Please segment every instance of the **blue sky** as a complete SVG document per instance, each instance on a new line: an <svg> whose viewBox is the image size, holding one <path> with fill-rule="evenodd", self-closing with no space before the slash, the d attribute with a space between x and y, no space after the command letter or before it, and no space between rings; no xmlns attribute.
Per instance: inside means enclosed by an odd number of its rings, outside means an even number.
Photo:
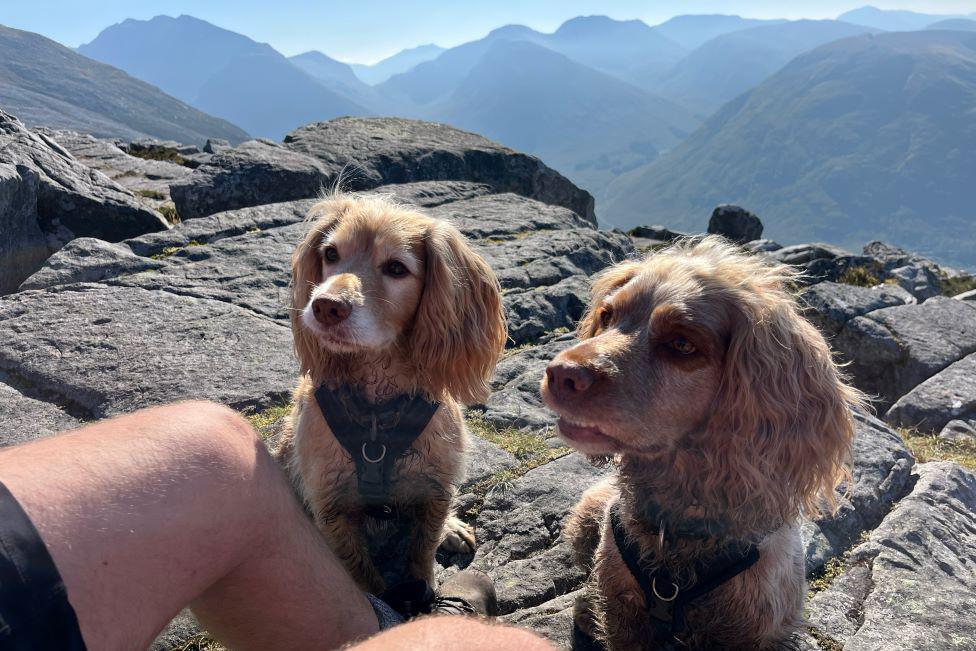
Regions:
<svg viewBox="0 0 976 651"><path fill-rule="evenodd" d="M726 13L752 17L833 18L868 1L802 0L740 0L736 2L709 0L494 0L479 3L461 0L347 0L343 1L259 0L15 0L0 0L0 24L36 32L73 47L93 39L103 28L127 18L147 19L160 14L174 15L189 14L271 45L288 56L316 48L340 60L370 63L408 47L431 42L450 47L479 37L502 24L521 23L542 31L551 31L566 19L579 15L602 14L620 19L639 18L652 25L682 13ZM976 0L882 1L870 3L886 9L906 9L931 13L967 13L976 11Z"/></svg>

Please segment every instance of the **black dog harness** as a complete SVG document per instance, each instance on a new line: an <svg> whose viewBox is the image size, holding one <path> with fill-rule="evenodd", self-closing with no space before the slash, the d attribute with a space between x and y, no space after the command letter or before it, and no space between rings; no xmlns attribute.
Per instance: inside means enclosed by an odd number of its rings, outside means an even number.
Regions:
<svg viewBox="0 0 976 651"><path fill-rule="evenodd" d="M371 403L360 393L347 386L332 390L323 384L315 392L316 400L333 434L354 460L359 493L366 507L366 514L377 519L390 520L396 517L396 509L391 498L394 466L399 459L404 456L424 430L441 404L428 401L419 395L402 394L382 404Z"/></svg>
<svg viewBox="0 0 976 651"><path fill-rule="evenodd" d="M617 500L610 509L611 528L618 551L643 593L646 613L650 616L655 633L655 641L664 649L669 650L685 646L678 636L686 631L684 615L687 606L751 567L759 560L759 549L752 543L733 542L725 546L715 557L696 563L695 570L696 583L682 588L665 566L660 566L649 572L642 564L640 547L633 541L628 539L621 520L620 504ZM715 523L701 519L691 521L677 531L676 537L707 538L714 535ZM582 640L584 648L601 648L592 638ZM573 635L584 638L590 637L577 627Z"/></svg>

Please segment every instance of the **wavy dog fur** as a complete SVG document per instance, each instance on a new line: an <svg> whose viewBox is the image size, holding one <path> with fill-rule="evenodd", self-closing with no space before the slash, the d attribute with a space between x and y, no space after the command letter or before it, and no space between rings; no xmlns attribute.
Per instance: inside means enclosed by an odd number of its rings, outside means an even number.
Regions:
<svg viewBox="0 0 976 651"><path fill-rule="evenodd" d="M584 597L577 602L577 621L583 629L613 649L653 648L653 632L641 592L617 551L608 522L608 506L619 499L626 533L638 543L648 567L666 565L683 587L694 582L694 562L710 557L726 540L750 541L759 545L761 557L756 565L689 606L684 641L690 648L775 648L784 644L799 623L805 589L804 562L797 521L801 513L813 515L834 507L836 485L848 475L853 428L852 409L863 407L863 396L845 382L822 335L800 314L789 288L796 272L745 253L716 236L681 242L641 261L621 263L600 275L593 284L591 305L577 327L580 343L556 357L552 364L584 370L594 382L583 395L564 396L554 389L554 374L543 379L543 397L561 416L560 433L591 456L615 460L620 474L587 490L565 527L578 562L591 571ZM654 533L660 524L666 532L691 516L720 522L722 532L711 539L665 538ZM579 428L604 436L580 446ZM661 519L652 521L645 514L661 509Z"/></svg>
<svg viewBox="0 0 976 651"><path fill-rule="evenodd" d="M313 518L343 562L364 589L379 593L387 584L367 550L373 538L400 536L387 525L366 516L358 495L354 463L332 434L315 400L314 391L321 383L355 385L378 403L398 393L419 393L442 403L426 429L397 464L392 496L407 524L408 577L432 580L434 554L443 534L450 547L475 546L471 529L449 514L461 468L465 431L460 406L486 399L489 389L487 384L507 337L498 281L490 268L452 225L395 203L389 197L337 195L314 206L308 216L312 226L293 254L291 309L294 344L302 375L294 395L295 404L278 451ZM322 297L342 298L363 321L342 331L341 344L310 315L310 300ZM394 282L377 271L389 256L404 261L409 274ZM330 266L322 254L329 247L340 261Z"/></svg>

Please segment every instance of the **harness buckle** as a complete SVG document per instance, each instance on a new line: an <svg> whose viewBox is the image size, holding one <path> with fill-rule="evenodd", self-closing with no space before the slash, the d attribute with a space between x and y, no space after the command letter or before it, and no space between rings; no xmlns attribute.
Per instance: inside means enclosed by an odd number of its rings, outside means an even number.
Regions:
<svg viewBox="0 0 976 651"><path fill-rule="evenodd" d="M675 583L671 581L673 592L668 598L661 595L657 588L657 578L656 576L652 578L651 586L653 594L660 600L664 602L671 602L675 600L679 593L679 586Z"/></svg>
<svg viewBox="0 0 976 651"><path fill-rule="evenodd" d="M361 451L362 456L365 461L372 464L380 463L386 456L387 449L385 444L380 444L381 449L378 456L375 458L370 457L367 452L367 447L370 442L364 442Z"/></svg>

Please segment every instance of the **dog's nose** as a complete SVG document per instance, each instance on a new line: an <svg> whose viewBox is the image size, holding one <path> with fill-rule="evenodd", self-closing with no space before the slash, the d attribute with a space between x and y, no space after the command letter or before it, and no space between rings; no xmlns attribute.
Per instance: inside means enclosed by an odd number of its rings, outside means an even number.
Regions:
<svg viewBox="0 0 976 651"><path fill-rule="evenodd" d="M332 326L342 322L348 318L352 310L352 306L346 301L339 299L322 297L315 299L312 304L313 315L319 323L328 326Z"/></svg>
<svg viewBox="0 0 976 651"><path fill-rule="evenodd" d="M596 378L594 372L576 363L555 360L548 365L546 372L548 388L558 399L569 400L580 397L594 382Z"/></svg>

